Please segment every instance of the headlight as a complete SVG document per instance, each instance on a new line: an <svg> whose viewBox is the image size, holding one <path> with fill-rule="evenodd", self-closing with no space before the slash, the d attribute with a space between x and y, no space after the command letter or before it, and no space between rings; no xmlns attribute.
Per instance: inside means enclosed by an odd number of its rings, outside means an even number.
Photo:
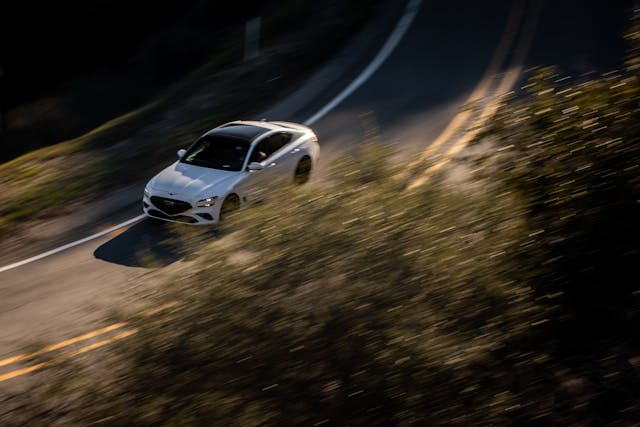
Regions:
<svg viewBox="0 0 640 427"><path fill-rule="evenodd" d="M215 196L207 198L197 201L196 206L199 207L210 207L214 205L217 198L217 196Z"/></svg>
<svg viewBox="0 0 640 427"><path fill-rule="evenodd" d="M150 197L150 192L148 188L146 187L145 186L144 192L144 196L148 197L146 198Z"/></svg>

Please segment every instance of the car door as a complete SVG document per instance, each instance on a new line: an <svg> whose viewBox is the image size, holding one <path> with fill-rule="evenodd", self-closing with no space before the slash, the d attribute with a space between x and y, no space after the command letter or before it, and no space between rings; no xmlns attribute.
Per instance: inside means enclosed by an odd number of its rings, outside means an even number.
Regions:
<svg viewBox="0 0 640 427"><path fill-rule="evenodd" d="M248 202L255 202L261 200L283 183L285 171L282 161L284 160L282 148L286 145L287 139L279 134L273 134L259 142L254 146L249 158L248 164L254 162L258 162L263 166L263 170L247 171L248 175L243 182L243 192Z"/></svg>
<svg viewBox="0 0 640 427"><path fill-rule="evenodd" d="M280 149L279 160L281 176L283 180L283 184L292 184L293 179L298 160L302 155L299 142L300 134L293 132L282 132L281 135L282 140L281 142L282 146Z"/></svg>
<svg viewBox="0 0 640 427"><path fill-rule="evenodd" d="M288 132L279 132L269 137L269 150L271 154L267 162L267 168L272 169L273 175L273 185L274 189L280 186L285 185L290 183L290 175L289 170L291 167L289 163L291 158L288 148L292 139L292 134Z"/></svg>

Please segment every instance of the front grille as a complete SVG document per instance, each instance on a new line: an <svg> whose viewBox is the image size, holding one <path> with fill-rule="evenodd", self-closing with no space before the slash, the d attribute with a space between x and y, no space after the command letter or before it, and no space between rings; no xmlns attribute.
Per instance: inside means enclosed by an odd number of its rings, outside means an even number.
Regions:
<svg viewBox="0 0 640 427"><path fill-rule="evenodd" d="M154 206L163 212L169 215L176 215L188 211L193 207L188 203L183 201L172 199L155 196L151 196L150 200Z"/></svg>

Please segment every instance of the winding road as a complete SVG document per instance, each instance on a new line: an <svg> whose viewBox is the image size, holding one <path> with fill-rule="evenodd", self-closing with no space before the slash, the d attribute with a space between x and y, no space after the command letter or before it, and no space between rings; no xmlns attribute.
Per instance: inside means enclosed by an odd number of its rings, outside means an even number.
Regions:
<svg viewBox="0 0 640 427"><path fill-rule="evenodd" d="M404 13L386 41L368 61L365 69L352 69L350 83L315 98L290 117L279 118L313 124L323 146L323 160L325 164L368 132L393 143L408 154L407 176L413 185L425 185L430 171L422 167L425 159L435 153L441 154L438 168L445 167L448 160L463 150L470 136L467 130L471 125L487 122L495 112L497 96L516 87L522 77L522 71L532 66L556 64L563 74L577 76L593 70L606 71L619 66L624 50L622 38L633 1L583 1L545 2L530 0L471 2L467 0L430 1L408 0ZM140 208L137 202L97 225L107 230L103 235L23 264L0 269L0 388L39 369L26 357L45 350L67 349L71 355L80 354L127 336L123 324L104 331L104 319L116 309L134 312L142 308L138 284L158 268L180 260L186 254L164 242L169 233L168 227L148 221L135 221L113 230L107 228L140 215ZM482 107L478 113L463 112L461 107L472 101L482 102Z"/></svg>

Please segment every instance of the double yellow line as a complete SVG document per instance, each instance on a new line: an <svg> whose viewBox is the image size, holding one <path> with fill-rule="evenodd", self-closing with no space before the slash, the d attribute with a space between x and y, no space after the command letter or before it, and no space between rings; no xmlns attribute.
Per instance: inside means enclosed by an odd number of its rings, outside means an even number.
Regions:
<svg viewBox="0 0 640 427"><path fill-rule="evenodd" d="M451 160L475 138L497 112L503 95L510 91L518 80L522 70L523 62L531 44L537 23L541 5L540 1L532 0L528 6L526 0L517 0L510 13L505 30L488 68L479 82L465 102L467 108L459 112L435 140L398 176L399 180L406 181L406 190L412 190L424 184L435 172L439 170ZM499 70L505 61L518 33L520 37L518 43L515 47L511 62L506 71L501 74L501 78L494 90L491 90ZM423 170L419 169L442 147L448 143L452 143L448 150L444 152L436 162ZM481 109L477 110L469 107L479 103L484 103Z"/></svg>
<svg viewBox="0 0 640 427"><path fill-rule="evenodd" d="M2 382L36 371L53 364L76 356L126 338L139 332L139 328L129 327L131 322L119 322L66 340L43 348L35 352L22 354L0 360L0 367L8 366L31 360L36 357L48 354L68 347L109 333L115 331L120 331L120 333L51 358L49 360L21 368L16 369L0 375L0 382ZM177 302L174 301L163 305L154 309L146 311L140 314L140 317L149 317L177 306Z"/></svg>

